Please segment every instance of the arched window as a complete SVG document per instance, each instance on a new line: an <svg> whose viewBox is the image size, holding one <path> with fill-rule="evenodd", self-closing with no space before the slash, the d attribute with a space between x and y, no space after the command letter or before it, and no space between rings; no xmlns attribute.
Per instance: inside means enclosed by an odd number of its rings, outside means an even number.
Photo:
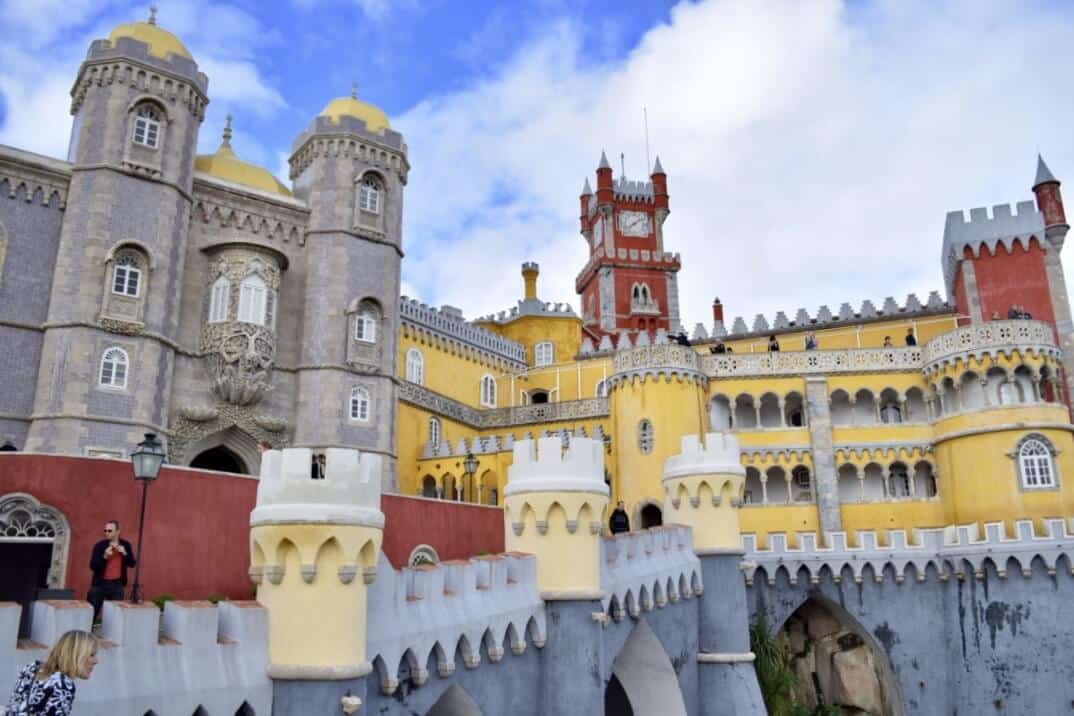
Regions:
<svg viewBox="0 0 1074 716"><path fill-rule="evenodd" d="M535 344L534 349L535 366L546 366L554 363L555 358L554 343L545 341Z"/></svg>
<svg viewBox="0 0 1074 716"><path fill-rule="evenodd" d="M428 545L423 544L414 548L411 553L408 563L411 567L423 565L434 565L440 562L439 556L434 548Z"/></svg>
<svg viewBox="0 0 1074 716"><path fill-rule="evenodd" d="M142 145L151 148L156 148L160 145L161 123L161 114L159 110L150 104L146 103L139 106L136 111L132 140L136 144Z"/></svg>
<svg viewBox="0 0 1074 716"><path fill-rule="evenodd" d="M99 385L103 387L126 389L129 363L129 357L125 350L117 347L111 347L104 352L101 360L99 372Z"/></svg>
<svg viewBox="0 0 1074 716"><path fill-rule="evenodd" d="M594 392L595 397L602 398L607 397L608 393L608 388L606 380L602 379L596 383L595 387Z"/></svg>
<svg viewBox="0 0 1074 716"><path fill-rule="evenodd" d="M362 422L368 422L370 418L370 395L368 390L363 387L357 386L352 389L350 399L350 416L351 420Z"/></svg>
<svg viewBox="0 0 1074 716"><path fill-rule="evenodd" d="M1050 444L1042 435L1031 434L1022 440L1017 451L1017 458L1022 487L1026 489L1055 488L1057 483L1053 459L1054 452Z"/></svg>
<svg viewBox="0 0 1074 716"><path fill-rule="evenodd" d="M422 385L424 377L424 360L421 352L415 348L411 348L407 351L406 358L406 379L411 382Z"/></svg>
<svg viewBox="0 0 1074 716"><path fill-rule="evenodd" d="M238 321L260 325L266 325L267 311L267 286L258 274L252 274L244 278L240 286Z"/></svg>
<svg viewBox="0 0 1074 716"><path fill-rule="evenodd" d="M497 387L495 378L491 375L486 375L481 378L480 393L480 401L483 406L491 408L495 408L497 403Z"/></svg>
<svg viewBox="0 0 1074 716"><path fill-rule="evenodd" d="M795 467L792 471L792 481L795 488L794 500L798 502L808 502L812 500L811 477L808 468L802 465Z"/></svg>
<svg viewBox="0 0 1074 716"><path fill-rule="evenodd" d="M430 417L428 424L428 440L430 445L434 451L438 450L441 439L441 423L439 419L435 417Z"/></svg>
<svg viewBox="0 0 1074 716"><path fill-rule="evenodd" d="M654 446L654 435L653 426L650 420L643 418L638 424L638 445L639 449L642 454L650 454Z"/></svg>
<svg viewBox="0 0 1074 716"><path fill-rule="evenodd" d="M371 177L366 177L361 183L359 190L359 208L363 211L376 214L380 212L380 199L381 189L377 180Z"/></svg>
<svg viewBox="0 0 1074 716"><path fill-rule="evenodd" d="M140 263L135 255L128 251L119 255L114 262L112 288L113 293L131 297L137 297L140 291L142 272Z"/></svg>
<svg viewBox="0 0 1074 716"><path fill-rule="evenodd" d="M355 339L359 341L368 342L372 343L376 341L376 335L377 317L372 309L367 307L363 307L356 316L355 327Z"/></svg>
<svg viewBox="0 0 1074 716"><path fill-rule="evenodd" d="M228 307L230 296L230 283L225 276L221 276L213 283L210 293L209 322L212 323L226 321L228 317Z"/></svg>

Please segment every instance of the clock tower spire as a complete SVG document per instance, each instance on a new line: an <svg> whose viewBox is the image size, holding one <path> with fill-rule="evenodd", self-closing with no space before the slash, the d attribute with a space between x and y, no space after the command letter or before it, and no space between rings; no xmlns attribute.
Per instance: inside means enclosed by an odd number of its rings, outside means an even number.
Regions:
<svg viewBox="0 0 1074 716"><path fill-rule="evenodd" d="M677 274L680 268L679 255L664 252L663 227L669 212L667 177L658 156L648 181L615 178L606 155L603 151L596 175L596 196L591 192L587 179L581 197L581 233L590 248L588 261L576 278L576 291L580 294L583 319L583 333L597 343L605 336L615 337L624 332L629 333L633 343L640 332L646 332L651 339L659 328L673 333L681 330L678 301Z"/></svg>

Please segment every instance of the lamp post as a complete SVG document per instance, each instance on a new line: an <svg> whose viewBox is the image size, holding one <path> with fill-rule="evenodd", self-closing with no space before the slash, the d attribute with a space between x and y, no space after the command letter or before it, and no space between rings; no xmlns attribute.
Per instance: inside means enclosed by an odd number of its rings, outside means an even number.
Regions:
<svg viewBox="0 0 1074 716"><path fill-rule="evenodd" d="M162 445L154 433L145 433L145 438L130 455L135 479L142 483L141 509L140 513L134 584L131 591L131 602L136 604L141 602L140 569L143 557L142 550L147 491L148 485L157 478L165 457Z"/></svg>
<svg viewBox="0 0 1074 716"><path fill-rule="evenodd" d="M474 476L479 466L479 461L472 452L469 452L463 462L464 474L464 478L470 477L472 486ZM465 483L463 483L463 488L465 487Z"/></svg>

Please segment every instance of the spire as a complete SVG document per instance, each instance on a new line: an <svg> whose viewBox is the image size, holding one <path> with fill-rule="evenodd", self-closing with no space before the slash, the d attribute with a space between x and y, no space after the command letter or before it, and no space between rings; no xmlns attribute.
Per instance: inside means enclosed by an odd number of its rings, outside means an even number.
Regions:
<svg viewBox="0 0 1074 716"><path fill-rule="evenodd" d="M157 25L156 16L158 9L154 4L149 7L149 16L147 22L151 25Z"/></svg>
<svg viewBox="0 0 1074 716"><path fill-rule="evenodd" d="M611 167L604 150L602 150L601 159L597 169L610 169Z"/></svg>
<svg viewBox="0 0 1074 716"><path fill-rule="evenodd" d="M592 196L593 193L587 178L586 177L584 185L581 196Z"/></svg>
<svg viewBox="0 0 1074 716"><path fill-rule="evenodd" d="M1038 154L1038 161L1035 180L1033 188L1036 189L1036 187L1046 183L1059 183L1046 164L1040 154Z"/></svg>
<svg viewBox="0 0 1074 716"><path fill-rule="evenodd" d="M657 155L651 172L653 175L658 174L666 174L661 164L660 160L659 155Z"/></svg>
<svg viewBox="0 0 1074 716"><path fill-rule="evenodd" d="M358 86L356 82L351 82L351 99L357 99L358 95Z"/></svg>

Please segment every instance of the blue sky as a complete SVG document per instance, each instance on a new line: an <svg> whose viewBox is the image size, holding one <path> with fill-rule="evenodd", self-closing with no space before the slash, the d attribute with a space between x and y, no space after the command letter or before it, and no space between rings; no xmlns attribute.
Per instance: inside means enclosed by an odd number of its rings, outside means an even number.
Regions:
<svg viewBox="0 0 1074 716"><path fill-rule="evenodd" d="M623 151L631 178L646 174L641 108L648 107L652 146L668 171L672 213L666 225L666 248L683 253L680 286L685 322L709 322L711 297L720 295L731 317L838 306L943 289L939 258L945 211L1028 199L1038 150L1060 179L1074 175L1069 68L1074 66L1074 4L1045 2L756 0L451 2L440 0L300 0L261 4L243 0L160 0L159 24L181 37L210 79L211 105L199 139L201 151L215 150L226 114L235 115L235 148L244 159L264 165L284 180L290 141L327 102L358 83L360 96L383 107L409 144L412 171L406 193L404 291L427 301L461 306L469 317L505 308L519 297L518 264L531 258L543 264L540 291L545 300L576 302L572 282L586 255L577 230L577 194L605 147L613 158ZM87 44L118 23L146 18L148 4L108 0L0 0L0 142L53 156L64 157L70 125L68 92Z"/></svg>

